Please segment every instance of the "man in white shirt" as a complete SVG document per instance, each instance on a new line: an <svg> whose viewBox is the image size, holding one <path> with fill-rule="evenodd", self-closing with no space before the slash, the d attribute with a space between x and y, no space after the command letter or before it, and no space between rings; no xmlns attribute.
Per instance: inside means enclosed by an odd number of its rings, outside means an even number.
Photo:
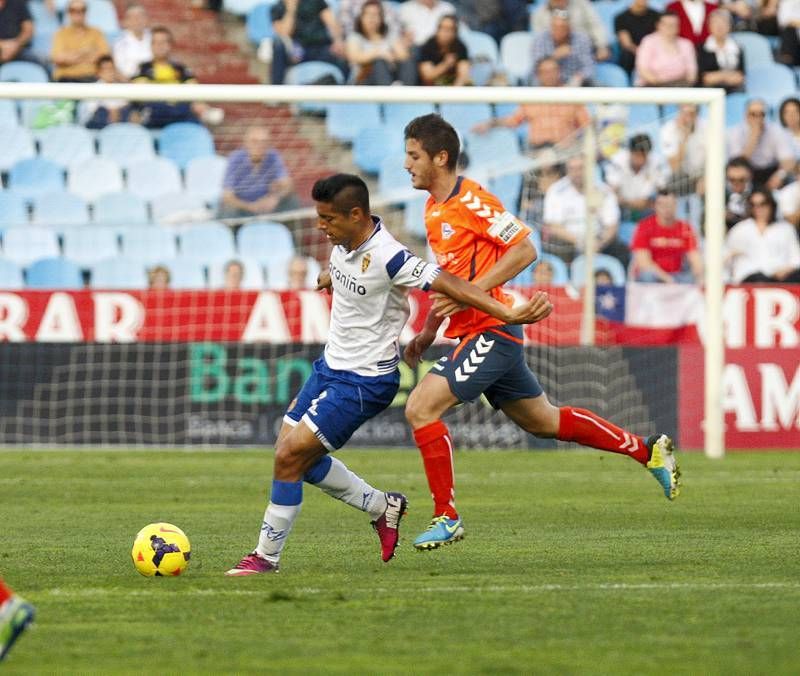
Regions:
<svg viewBox="0 0 800 676"><path fill-rule="evenodd" d="M675 118L666 122L661 128L660 137L661 150L669 165L671 172L671 185L677 194L686 194L692 192L702 193L702 179L704 171L706 151L705 122L698 117L697 106L689 104L679 106L679 111Z"/></svg>
<svg viewBox="0 0 800 676"><path fill-rule="evenodd" d="M134 4L129 6L125 12L123 23L125 29L113 46L113 53L114 63L118 71L127 79L132 79L139 71L141 64L151 61L153 57L151 46L151 33L148 27L148 16L143 6Z"/></svg>
<svg viewBox="0 0 800 676"><path fill-rule="evenodd" d="M629 141L628 148L619 150L607 164L604 171L607 184L611 187L617 197L622 213L622 221L637 221L644 217L653 207L655 196L659 190L665 187L669 174L668 168L662 158L652 151L652 143L648 134L636 134Z"/></svg>
<svg viewBox="0 0 800 676"><path fill-rule="evenodd" d="M435 34L438 26L439 20L444 16L457 14L455 7L449 2L442 0L408 0L400 5L399 13L401 22L405 31L411 34L414 45L418 47L423 44Z"/></svg>
<svg viewBox="0 0 800 676"><path fill-rule="evenodd" d="M626 267L630 258L630 251L617 237L620 215L619 205L613 191L604 183L597 181L593 187L599 197L599 203L594 216L594 222L587 227L587 204L584 186L584 161L581 156L570 158L567 162L567 175L557 181L547 190L544 200L544 231L548 237L545 247L566 260L570 260L585 249L585 238L588 230L594 233L596 250L617 257Z"/></svg>
<svg viewBox="0 0 800 676"><path fill-rule="evenodd" d="M795 180L787 185L779 191L777 199L781 218L795 226L800 225L800 161L794 167Z"/></svg>

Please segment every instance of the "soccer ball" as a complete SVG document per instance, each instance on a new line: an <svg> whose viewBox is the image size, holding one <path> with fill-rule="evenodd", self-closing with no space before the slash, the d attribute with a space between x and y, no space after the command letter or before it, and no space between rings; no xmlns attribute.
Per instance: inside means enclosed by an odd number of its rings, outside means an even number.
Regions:
<svg viewBox="0 0 800 676"><path fill-rule="evenodd" d="M135 568L142 576L178 576L188 567L191 553L191 548L188 538L180 528L168 523L153 523L141 529L135 538L131 554Z"/></svg>

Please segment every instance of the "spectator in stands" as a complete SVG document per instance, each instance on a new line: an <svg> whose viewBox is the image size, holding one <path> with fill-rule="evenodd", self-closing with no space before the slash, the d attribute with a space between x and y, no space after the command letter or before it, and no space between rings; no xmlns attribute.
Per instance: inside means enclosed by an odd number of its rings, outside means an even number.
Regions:
<svg viewBox="0 0 800 676"><path fill-rule="evenodd" d="M25 0L0 0L0 64L17 60L36 61L31 52L29 46L34 34L34 24Z"/></svg>
<svg viewBox="0 0 800 676"><path fill-rule="evenodd" d="M795 226L800 226L800 161L795 165L794 172L794 180L778 192L777 199L781 218Z"/></svg>
<svg viewBox="0 0 800 676"><path fill-rule="evenodd" d="M703 268L695 234L690 224L676 218L677 202L675 194L668 190L661 190L655 200L655 213L640 221L634 233L631 243L633 258L633 279L642 282L665 282L698 283L702 280Z"/></svg>
<svg viewBox="0 0 800 676"><path fill-rule="evenodd" d="M547 286L553 284L554 274L554 270L552 265L547 259L540 259L538 263L534 268L533 273L533 284L539 286Z"/></svg>
<svg viewBox="0 0 800 676"><path fill-rule="evenodd" d="M644 37L636 53L635 67L637 73L636 86L693 86L697 79L697 56L692 43L678 35L678 18L674 14L666 13L659 18L655 32Z"/></svg>
<svg viewBox="0 0 800 676"><path fill-rule="evenodd" d="M594 272L595 284L596 286L601 287L613 286L614 284L613 279L610 273L607 269L603 268L599 268Z"/></svg>
<svg viewBox="0 0 800 676"><path fill-rule="evenodd" d="M355 84L370 85L390 85L395 82L411 85L416 84L416 64L410 56L408 43L399 35L390 33L384 17L382 3L378 0L369 0L363 4L353 30L347 37L346 52Z"/></svg>
<svg viewBox="0 0 800 676"><path fill-rule="evenodd" d="M270 134L267 127L259 125L248 127L244 137L243 147L233 152L229 157L224 179L220 213L221 217L233 218L258 214L264 214L296 208L300 204L294 192L293 183L277 150L270 147Z"/></svg>
<svg viewBox="0 0 800 676"><path fill-rule="evenodd" d="M685 194L695 191L702 193L702 178L705 166L706 143L705 134L705 122L698 118L697 106L685 104L680 106L677 116L663 124L660 133L660 144L661 150L671 169L670 185L677 194Z"/></svg>
<svg viewBox="0 0 800 676"><path fill-rule="evenodd" d="M719 5L701 0L675 0L666 6L666 12L677 15L679 22L678 34L683 38L688 40L696 47L703 44L709 36L708 17Z"/></svg>
<svg viewBox="0 0 800 676"><path fill-rule="evenodd" d="M594 61L591 42L588 36L584 33L572 31L569 14L562 10L555 10L551 19L549 30L538 33L533 38L532 59L534 64L539 64L543 58L550 57L556 60L560 68L561 77L565 84L572 86L581 86L590 82L594 72Z"/></svg>
<svg viewBox="0 0 800 676"><path fill-rule="evenodd" d="M419 78L422 85L433 85L462 86L471 84L470 69L470 63L466 47L458 37L458 18L454 15L447 15L440 19L435 35L422 45L419 51Z"/></svg>
<svg viewBox="0 0 800 676"><path fill-rule="evenodd" d="M344 36L338 21L325 0L279 0L270 10L274 33L271 72L271 84L284 84L286 72L291 65L309 61L324 61L337 66L347 75Z"/></svg>
<svg viewBox="0 0 800 676"><path fill-rule="evenodd" d="M606 61L612 56L609 47L609 37L601 19L589 0L550 0L543 4L531 14L531 31L535 34L545 33L551 25L552 18L556 13L567 12L571 28L575 32L584 34L588 36L595 51L596 61Z"/></svg>
<svg viewBox="0 0 800 676"><path fill-rule="evenodd" d="M765 102L759 99L752 99L747 103L745 120L741 124L729 129L727 143L729 157L741 156L747 159L753 168L754 185L764 185L772 190L780 189L788 173L794 168L795 158L792 140L778 124L766 120L767 108Z"/></svg>
<svg viewBox="0 0 800 676"><path fill-rule="evenodd" d="M344 36L349 36L355 29L356 21L361 14L364 4L374 0L339 0L338 7L338 19ZM395 3L385 0L381 2L384 21L387 26L387 34L396 37L402 36L403 30Z"/></svg>
<svg viewBox="0 0 800 676"><path fill-rule="evenodd" d="M779 36L779 28L777 19L779 4L779 0L753 0L754 8L754 13L751 22L751 28L762 35L771 36Z"/></svg>
<svg viewBox="0 0 800 676"><path fill-rule="evenodd" d="M527 30L527 4L522 0L462 0L458 3L459 17L471 30L482 32L491 35L499 44L503 36L511 32Z"/></svg>
<svg viewBox="0 0 800 676"><path fill-rule="evenodd" d="M735 283L762 283L766 282L793 283L800 283L800 244L797 231L791 224L777 218L777 207L771 191L758 187L750 196L751 217L744 220L734 226L727 234L725 245L725 263L729 266L731 279Z"/></svg>
<svg viewBox="0 0 800 676"><path fill-rule="evenodd" d="M236 291L241 290L244 273L244 265L238 260L233 259L227 262L225 265L223 273L223 289L227 291Z"/></svg>
<svg viewBox="0 0 800 676"><path fill-rule="evenodd" d="M777 17L780 39L779 60L786 64L792 66L800 65L800 0L780 0L778 6Z"/></svg>
<svg viewBox="0 0 800 676"><path fill-rule="evenodd" d="M134 82L139 83L178 84L189 84L196 83L196 79L192 72L183 64L173 59L171 55L174 42L171 31L163 26L155 26L151 32L151 44L153 59L142 64ZM150 128L161 128L173 122L197 122L198 118L209 124L217 124L222 121L223 111L200 102L190 103L147 102L138 106L131 119L140 122Z"/></svg>
<svg viewBox="0 0 800 676"><path fill-rule="evenodd" d="M743 90L745 82L744 61L743 52L730 35L731 25L731 14L725 9L717 9L712 12L709 18L710 35L698 49L698 67L700 75L700 85L707 87L722 87L729 93Z"/></svg>
<svg viewBox="0 0 800 676"><path fill-rule="evenodd" d="M302 290L308 288L308 276L309 270L308 261L305 257L299 256L295 256L289 263L287 274L288 279L287 284L287 288L291 290Z"/></svg>
<svg viewBox="0 0 800 676"><path fill-rule="evenodd" d="M400 5L399 13L403 28L409 35L414 45L420 47L435 35L440 21L442 17L457 14L455 7L449 2L442 0L407 0Z"/></svg>
<svg viewBox="0 0 800 676"><path fill-rule="evenodd" d="M752 168L748 160L742 157L734 157L727 163L726 170L726 228L729 229L747 216L749 199L753 186L752 180L753 176Z"/></svg>
<svg viewBox="0 0 800 676"><path fill-rule="evenodd" d="M53 74L54 80L62 82L93 82L96 78L96 65L99 57L110 53L110 49L105 37L101 31L86 24L87 4L82 0L71 0L67 7L69 23L55 32L53 39L51 58L55 67Z"/></svg>
<svg viewBox="0 0 800 676"><path fill-rule="evenodd" d="M100 100L89 99L80 102L78 109L78 121L89 129L101 129L109 124L127 121L130 110L127 100L118 99L104 99ZM110 55L104 55L97 60L97 82L110 84L122 82L124 78L116 70L114 62Z"/></svg>
<svg viewBox="0 0 800 676"><path fill-rule="evenodd" d="M152 38L147 13L143 6L136 4L127 6L123 21L124 31L114 44L113 49L114 62L118 71L127 79L135 77L139 72L141 65L153 60L152 45Z"/></svg>
<svg viewBox="0 0 800 676"><path fill-rule="evenodd" d="M665 187L669 176L669 171L663 159L656 153L652 151L652 142L647 134L635 134L629 141L628 148L618 151L611 159L605 169L606 182L616 194L622 213L622 221L637 221L644 217L652 209L656 193Z"/></svg>
<svg viewBox="0 0 800 676"><path fill-rule="evenodd" d="M633 72L638 48L643 38L656 30L657 23L661 14L647 6L647 0L632 0L629 8L615 17L614 22L614 28L620 47L619 63L629 75Z"/></svg>
<svg viewBox="0 0 800 676"><path fill-rule="evenodd" d="M792 97L782 101L779 111L779 120L784 129L793 141L794 154L796 159L800 159L800 99Z"/></svg>
<svg viewBox="0 0 800 676"><path fill-rule="evenodd" d="M544 230L545 248L569 261L585 248L585 237L587 229L587 206L584 179L584 159L580 156L574 156L567 161L567 175L553 184L547 191L544 202ZM601 201L595 220L589 227L595 232L595 246L598 251L614 256L627 266L629 259L629 250L617 237L620 215L619 206L612 190L604 183L596 181L594 188L599 194Z"/></svg>
<svg viewBox="0 0 800 676"><path fill-rule="evenodd" d="M510 116L496 118L479 123L472 130L478 133L485 133L493 127L501 126L515 128L524 123L528 123L528 149L533 152L546 147L554 147L565 150L574 146L580 131L591 122L589 114L584 105L564 103L560 104L533 103L520 105ZM536 64L536 78L540 87L556 87L562 85L560 69L557 61L551 57L545 57Z"/></svg>
<svg viewBox="0 0 800 676"><path fill-rule="evenodd" d="M148 288L151 290L157 290L161 291L169 289L171 278L169 269L163 265L157 265L147 270L148 282Z"/></svg>

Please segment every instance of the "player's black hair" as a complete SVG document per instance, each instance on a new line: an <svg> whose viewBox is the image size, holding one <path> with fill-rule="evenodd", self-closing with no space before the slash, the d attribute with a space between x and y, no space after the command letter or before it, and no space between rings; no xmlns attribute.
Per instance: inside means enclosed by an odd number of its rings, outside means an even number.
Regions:
<svg viewBox="0 0 800 676"><path fill-rule="evenodd" d="M636 134L630 139L628 147L629 147L629 151L638 151L648 153L652 150L652 143L650 137L646 134Z"/></svg>
<svg viewBox="0 0 800 676"><path fill-rule="evenodd" d="M370 215L369 192L364 181L358 176L352 174L338 173L316 181L312 188L312 198L317 202L330 203L338 213L347 214L355 207L359 207L365 215Z"/></svg>
<svg viewBox="0 0 800 676"><path fill-rule="evenodd" d="M404 136L406 140L413 139L417 140L428 155L433 157L443 150L448 153L447 167L451 172L456 169L459 155L460 145L458 135L454 128L440 116L434 113L430 113L416 118L407 124L404 130Z"/></svg>

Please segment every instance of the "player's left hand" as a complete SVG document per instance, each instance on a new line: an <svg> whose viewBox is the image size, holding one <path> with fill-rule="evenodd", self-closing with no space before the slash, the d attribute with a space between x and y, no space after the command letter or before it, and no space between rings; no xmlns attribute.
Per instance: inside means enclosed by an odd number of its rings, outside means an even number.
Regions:
<svg viewBox="0 0 800 676"><path fill-rule="evenodd" d="M323 270L319 275L317 279L317 283L316 290L321 291L325 291L330 294L332 294L332 286L331 277L329 271Z"/></svg>
<svg viewBox="0 0 800 676"><path fill-rule="evenodd" d="M530 324L539 322L547 318L553 312L553 306L547 293L543 291L537 291L530 300L523 304L509 309L509 324Z"/></svg>
<svg viewBox="0 0 800 676"><path fill-rule="evenodd" d="M448 317L466 308L466 305L459 303L448 296L440 293L435 292L431 294L432 302L432 311L438 316L443 318Z"/></svg>

